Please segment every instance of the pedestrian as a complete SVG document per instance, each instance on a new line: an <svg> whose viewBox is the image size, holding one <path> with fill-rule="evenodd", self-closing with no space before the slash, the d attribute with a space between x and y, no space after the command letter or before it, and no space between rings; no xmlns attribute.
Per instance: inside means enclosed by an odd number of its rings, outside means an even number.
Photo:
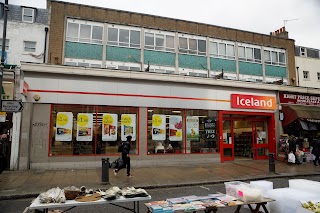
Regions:
<svg viewBox="0 0 320 213"><path fill-rule="evenodd" d="M300 163L301 165L301 163L298 158L296 153L297 149L297 145L295 136L290 136L288 141L289 143L289 153L292 152L294 154L295 158L295 163L299 165Z"/></svg>
<svg viewBox="0 0 320 213"><path fill-rule="evenodd" d="M121 148L123 164L118 166L118 168L114 170L114 174L117 175L119 171L123 168L127 168L127 177L133 177L130 172L130 159L129 155L130 149L130 144L132 137L133 136L128 136L126 137L127 141L126 141L121 144L122 148Z"/></svg>
<svg viewBox="0 0 320 213"><path fill-rule="evenodd" d="M320 143L319 139L314 139L313 142L313 146L312 153L315 157L313 161L314 165L317 166L317 161L320 166Z"/></svg>

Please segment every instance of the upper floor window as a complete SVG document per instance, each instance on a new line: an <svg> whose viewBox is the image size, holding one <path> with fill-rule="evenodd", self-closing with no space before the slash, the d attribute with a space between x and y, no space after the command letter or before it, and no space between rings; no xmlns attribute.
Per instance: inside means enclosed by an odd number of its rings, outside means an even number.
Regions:
<svg viewBox="0 0 320 213"><path fill-rule="evenodd" d="M307 80L309 79L309 71L303 71L303 78Z"/></svg>
<svg viewBox="0 0 320 213"><path fill-rule="evenodd" d="M5 48L6 51L10 50L9 49L9 39L6 39ZM0 39L0 52L2 49L2 45L3 39Z"/></svg>
<svg viewBox="0 0 320 213"><path fill-rule="evenodd" d="M103 26L102 24L84 21L68 20L67 29L67 36L66 40L68 41L72 41L81 42L87 43L102 44L103 32Z"/></svg>
<svg viewBox="0 0 320 213"><path fill-rule="evenodd" d="M36 50L36 42L30 41L24 41L24 51L27 52L35 52Z"/></svg>
<svg viewBox="0 0 320 213"><path fill-rule="evenodd" d="M317 72L317 80L320 81L320 72Z"/></svg>
<svg viewBox="0 0 320 213"><path fill-rule="evenodd" d="M209 48L210 52L210 56L216 57L220 57L225 58L235 59L235 46L233 43L229 43L224 41L219 41L213 40L215 41L210 41L210 45Z"/></svg>
<svg viewBox="0 0 320 213"><path fill-rule="evenodd" d="M163 32L157 33L150 30L146 30L145 35L145 49L150 49L157 50L174 52L174 33L170 34L162 33Z"/></svg>
<svg viewBox="0 0 320 213"><path fill-rule="evenodd" d="M200 55L206 55L206 41L204 37L203 39L192 37L194 36L188 37L183 36L185 35L179 35L179 51L180 53L184 53Z"/></svg>
<svg viewBox="0 0 320 213"><path fill-rule="evenodd" d="M303 57L307 57L306 50L306 48L302 47L300 47L300 56Z"/></svg>
<svg viewBox="0 0 320 213"><path fill-rule="evenodd" d="M112 27L108 27L108 40L107 44L109 45L113 45L125 47L129 47L140 48L140 31L137 29L132 29L128 27L123 27L112 25Z"/></svg>
<svg viewBox="0 0 320 213"><path fill-rule="evenodd" d="M35 9L31 8L22 8L22 21L24 22L33 23L35 18Z"/></svg>
<svg viewBox="0 0 320 213"><path fill-rule="evenodd" d="M239 45L238 48L238 56L239 60L252 62L261 63L261 51L260 47L250 46Z"/></svg>
<svg viewBox="0 0 320 213"><path fill-rule="evenodd" d="M268 64L284 66L286 65L285 54L285 52L283 51L271 50L265 49L264 52L264 60L266 64Z"/></svg>

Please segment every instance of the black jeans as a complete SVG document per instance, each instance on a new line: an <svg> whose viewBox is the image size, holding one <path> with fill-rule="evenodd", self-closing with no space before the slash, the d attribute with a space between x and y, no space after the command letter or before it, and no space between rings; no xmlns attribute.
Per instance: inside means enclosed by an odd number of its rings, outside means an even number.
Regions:
<svg viewBox="0 0 320 213"><path fill-rule="evenodd" d="M122 168L126 168L127 166L127 176L131 175L130 174L130 157L125 154L122 154L123 164L124 165L120 165L117 170L118 171L122 169Z"/></svg>
<svg viewBox="0 0 320 213"><path fill-rule="evenodd" d="M319 154L315 154L315 160L313 161L315 166L316 164L317 166L317 161L320 166L320 155Z"/></svg>

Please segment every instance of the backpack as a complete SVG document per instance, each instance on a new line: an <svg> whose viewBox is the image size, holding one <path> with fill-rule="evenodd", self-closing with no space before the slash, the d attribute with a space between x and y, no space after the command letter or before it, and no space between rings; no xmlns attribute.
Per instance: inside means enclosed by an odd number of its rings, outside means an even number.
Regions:
<svg viewBox="0 0 320 213"><path fill-rule="evenodd" d="M124 144L123 146L123 142L118 148L118 152L123 152Z"/></svg>

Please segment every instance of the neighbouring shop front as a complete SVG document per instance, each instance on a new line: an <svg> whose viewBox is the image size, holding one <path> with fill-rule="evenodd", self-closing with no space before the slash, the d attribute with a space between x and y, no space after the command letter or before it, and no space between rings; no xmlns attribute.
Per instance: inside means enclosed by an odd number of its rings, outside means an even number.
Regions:
<svg viewBox="0 0 320 213"><path fill-rule="evenodd" d="M50 168L76 168L99 167L101 163L101 158L107 156L112 160L119 156L118 147L129 135L133 136L131 149L132 163L135 166L197 162L223 162L228 160L249 159L266 159L269 152L275 151L274 115L276 108L276 93L271 90L259 90L239 88L236 90L231 87L189 83L181 83L166 81L161 82L138 79L114 78L74 75L70 77L52 73L49 65L39 65L49 70L48 73L29 71L24 72L24 80L28 83L29 88L23 113L21 136L30 131L30 137L21 138L21 157L20 164L29 169ZM61 72L68 68L61 66Z"/></svg>

